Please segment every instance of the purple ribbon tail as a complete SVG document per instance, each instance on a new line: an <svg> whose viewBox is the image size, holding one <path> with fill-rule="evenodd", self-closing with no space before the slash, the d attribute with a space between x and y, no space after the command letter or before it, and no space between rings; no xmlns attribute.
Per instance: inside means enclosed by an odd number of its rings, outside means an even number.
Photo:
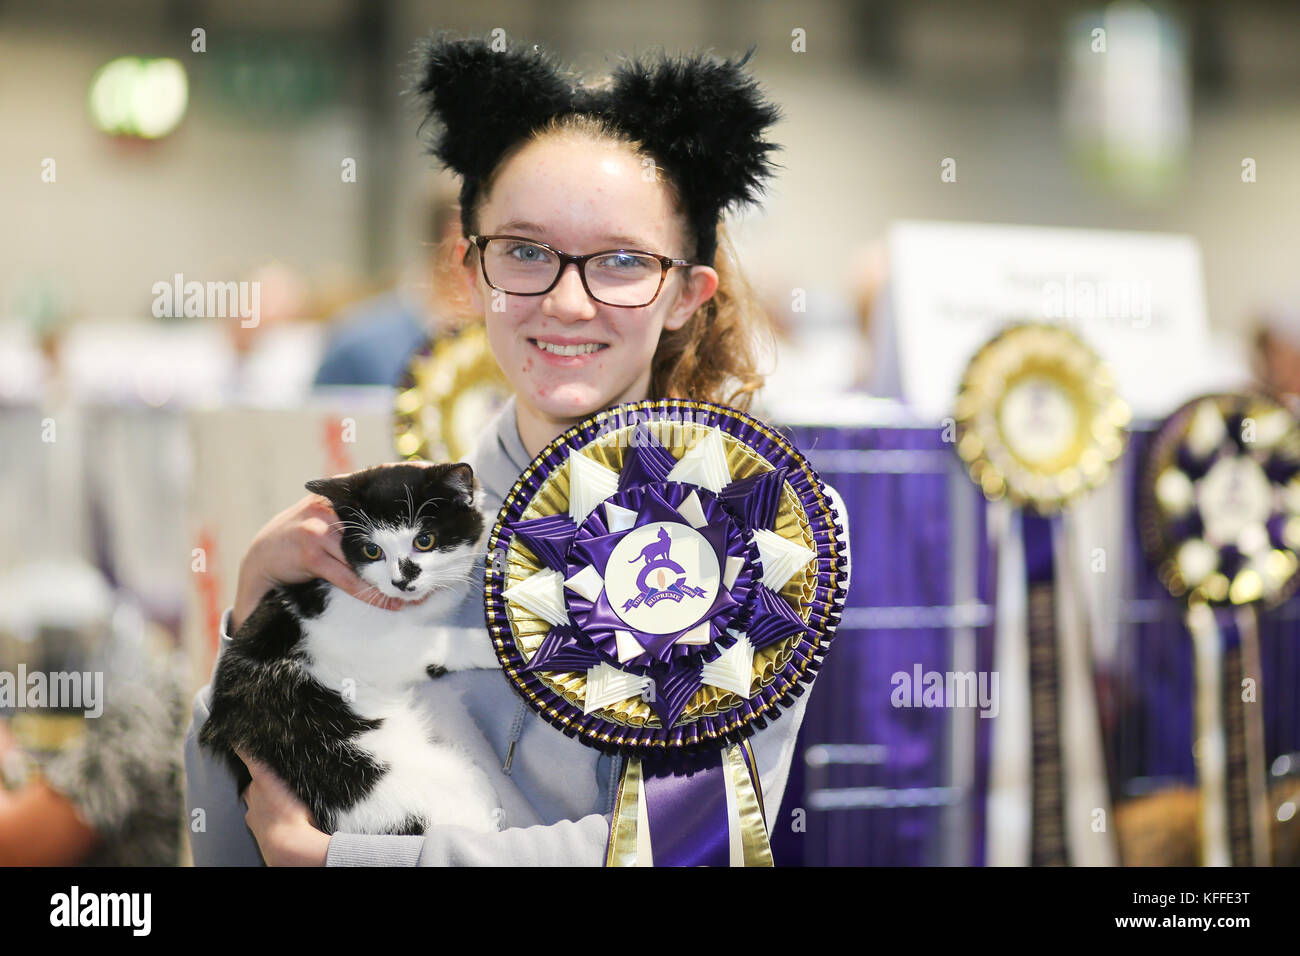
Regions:
<svg viewBox="0 0 1300 956"><path fill-rule="evenodd" d="M1235 607L1220 607L1214 609L1214 614L1218 628L1220 632L1222 649L1225 653L1241 646L1242 636L1237 621Z"/></svg>
<svg viewBox="0 0 1300 956"><path fill-rule="evenodd" d="M642 781L655 866L713 866L726 867L730 865L730 842L726 798L725 770L721 750L690 758L688 763L647 758L642 759Z"/></svg>
<svg viewBox="0 0 1300 956"><path fill-rule="evenodd" d="M1038 515L1026 509L1022 514L1025 568L1028 584L1053 584L1055 577L1053 546L1053 528L1057 522L1052 518Z"/></svg>

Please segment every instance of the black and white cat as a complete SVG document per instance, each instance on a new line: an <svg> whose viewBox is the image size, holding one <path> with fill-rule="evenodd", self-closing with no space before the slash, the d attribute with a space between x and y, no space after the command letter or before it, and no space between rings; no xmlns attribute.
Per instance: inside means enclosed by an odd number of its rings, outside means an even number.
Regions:
<svg viewBox="0 0 1300 956"><path fill-rule="evenodd" d="M432 824L454 824L482 831L497 830L497 797L487 777L452 741L439 740L428 716L415 707L418 685L449 671L497 665L487 634L440 626L471 585L473 561L484 545L487 527L478 509L482 492L468 464L397 463L307 483L307 490L326 496L341 520L343 556L357 575L386 596L410 602L397 611L387 610L357 599L321 579L273 588L238 630L224 652L213 681L210 711L198 741L225 757L242 790L251 777L234 748L268 764L304 802L324 832L420 834Z"/></svg>

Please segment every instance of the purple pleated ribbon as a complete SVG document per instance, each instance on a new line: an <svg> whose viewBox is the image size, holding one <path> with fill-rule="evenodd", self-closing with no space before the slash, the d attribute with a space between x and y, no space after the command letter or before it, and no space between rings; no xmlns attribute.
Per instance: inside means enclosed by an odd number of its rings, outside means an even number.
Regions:
<svg viewBox="0 0 1300 956"><path fill-rule="evenodd" d="M721 750L714 750L683 760L677 759L669 761L646 758L642 760L642 787L645 799L654 866L715 866L726 867L730 865L730 841L726 794L726 771Z"/></svg>

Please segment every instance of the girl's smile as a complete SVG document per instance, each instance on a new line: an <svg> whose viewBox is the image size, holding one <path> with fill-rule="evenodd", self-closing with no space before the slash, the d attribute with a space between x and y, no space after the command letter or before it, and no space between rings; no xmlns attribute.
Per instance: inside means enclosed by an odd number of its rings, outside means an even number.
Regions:
<svg viewBox="0 0 1300 956"><path fill-rule="evenodd" d="M594 361L598 355L609 348L609 344L570 336L551 336L528 337L530 343L547 363L560 367L575 368L583 367Z"/></svg>

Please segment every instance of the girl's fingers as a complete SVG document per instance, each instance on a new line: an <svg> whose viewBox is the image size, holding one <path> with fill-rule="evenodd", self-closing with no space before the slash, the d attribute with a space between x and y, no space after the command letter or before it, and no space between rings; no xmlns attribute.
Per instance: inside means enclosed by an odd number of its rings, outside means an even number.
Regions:
<svg viewBox="0 0 1300 956"><path fill-rule="evenodd" d="M235 752L237 757L245 764L249 771L251 779L249 784L237 795L244 805L249 810L249 793L257 779L265 773L267 769L263 764L236 747Z"/></svg>
<svg viewBox="0 0 1300 956"><path fill-rule="evenodd" d="M330 556L346 567L346 560L341 545L341 539L339 535L335 534L327 534L320 539L322 545L324 549Z"/></svg>
<svg viewBox="0 0 1300 956"><path fill-rule="evenodd" d="M329 556L322 563L320 570L321 577L360 600L387 610L395 610L404 606L405 602L387 596L358 577L346 563Z"/></svg>
<svg viewBox="0 0 1300 956"><path fill-rule="evenodd" d="M260 788L259 792L289 792L286 786L276 773L266 764L248 755L243 751L236 749L234 753L245 763L254 781L249 786L250 791L255 783Z"/></svg>

